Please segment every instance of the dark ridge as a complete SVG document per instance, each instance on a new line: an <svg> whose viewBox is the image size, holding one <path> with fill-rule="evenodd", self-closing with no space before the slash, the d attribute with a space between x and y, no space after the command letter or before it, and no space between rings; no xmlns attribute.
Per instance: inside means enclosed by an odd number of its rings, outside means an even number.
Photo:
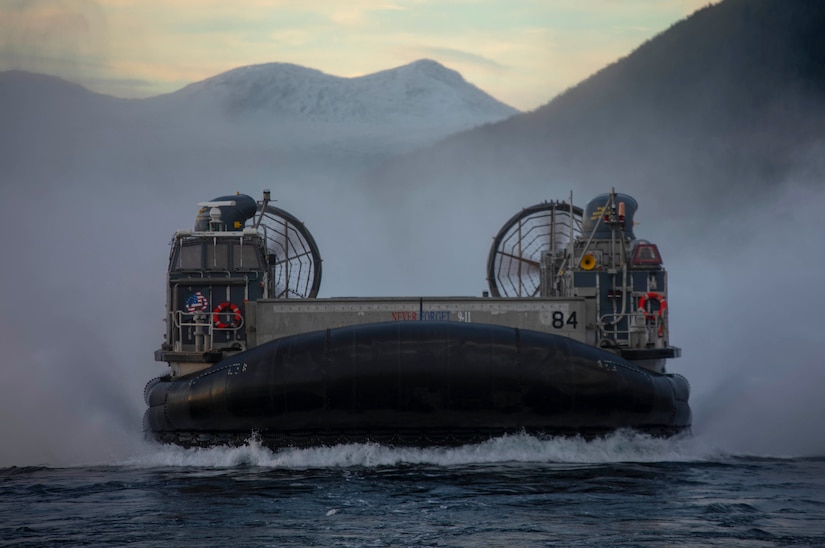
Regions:
<svg viewBox="0 0 825 548"><path fill-rule="evenodd" d="M712 190L732 198L740 190L769 187L807 168L823 144L825 120L825 3L815 0L728 0L703 8L640 46L630 55L610 65L534 111L453 136L435 146L387 164L371 175L372 184L397 188L427 180L439 185L464 179L467 185L544 185L558 180L593 190L615 185L634 191L647 191L660 185L690 187L702 193ZM823 165L813 162L817 172Z"/></svg>

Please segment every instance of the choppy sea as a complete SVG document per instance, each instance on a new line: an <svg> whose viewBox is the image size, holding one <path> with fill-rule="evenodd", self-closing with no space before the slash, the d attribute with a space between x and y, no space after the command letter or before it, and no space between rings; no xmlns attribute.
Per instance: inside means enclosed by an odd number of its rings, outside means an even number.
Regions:
<svg viewBox="0 0 825 548"><path fill-rule="evenodd" d="M252 442L240 448L186 449L143 443L130 455L99 464L65 467L9 467L0 469L0 546L371 546L501 546L825 546L825 457L765 457L721 453L694 436L675 439L658 439L622 431L605 438L588 441L575 438L540 439L525 435L506 436L475 445L451 448L397 448L368 444L271 451Z"/></svg>

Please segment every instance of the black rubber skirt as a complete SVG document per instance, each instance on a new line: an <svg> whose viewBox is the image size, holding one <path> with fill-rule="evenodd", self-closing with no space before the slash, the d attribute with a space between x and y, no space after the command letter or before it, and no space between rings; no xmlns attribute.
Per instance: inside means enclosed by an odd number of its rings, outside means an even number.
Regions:
<svg viewBox="0 0 825 548"><path fill-rule="evenodd" d="M493 325L429 321L412 321L349 326L282 338L237 355L197 373L179 378L162 377L149 382L144 393L148 407L143 426L149 437L186 446L204 446L242 443L253 434L271 447L373 441L409 445L453 444L479 441L492 436L523 431L541 435L570 435L597 436L625 427L660 435L676 434L690 428L689 385L681 375L664 375L645 370L611 353L556 335Z"/></svg>

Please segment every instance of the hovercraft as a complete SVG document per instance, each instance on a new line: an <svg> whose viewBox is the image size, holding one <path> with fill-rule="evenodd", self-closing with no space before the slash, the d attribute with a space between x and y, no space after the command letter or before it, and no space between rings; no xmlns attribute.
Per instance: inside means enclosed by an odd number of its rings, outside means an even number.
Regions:
<svg viewBox="0 0 825 548"><path fill-rule="evenodd" d="M416 446L471 443L510 433L525 432L541 436L567 435L598 436L626 428L667 437L690 429L689 385L684 376L666 373L665 362L681 354L670 342L667 301L667 277L657 245L634 235L635 198L612 192L595 197L583 210L569 202L546 202L524 209L506 222L494 239L488 259L488 289L482 297L318 298L322 260L313 236L295 216L271 205L268 190L260 202L240 193L201 203L194 230L175 233L169 260L165 341L154 357L170 365L169 373L146 384L144 430L154 440L186 446L240 445L254 436L269 448L371 441Z"/></svg>

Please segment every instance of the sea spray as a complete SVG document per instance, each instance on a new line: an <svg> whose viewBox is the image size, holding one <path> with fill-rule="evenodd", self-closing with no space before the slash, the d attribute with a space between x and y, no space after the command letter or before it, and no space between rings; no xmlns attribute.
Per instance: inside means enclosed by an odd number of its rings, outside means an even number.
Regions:
<svg viewBox="0 0 825 548"><path fill-rule="evenodd" d="M304 448L267 449L254 437L241 447L185 448L148 442L141 451L116 464L139 467L180 467L230 469L248 466L277 469L299 469L365 467L370 468L412 465L447 467L517 463L542 465L555 464L604 464L624 462L656 463L661 462L692 462L729 458L728 454L707 445L702 440L688 435L674 438L658 438L636 432L623 430L590 441L580 437L562 437L542 438L526 434L505 435L480 443L454 447L395 447L372 443L345 444Z"/></svg>

